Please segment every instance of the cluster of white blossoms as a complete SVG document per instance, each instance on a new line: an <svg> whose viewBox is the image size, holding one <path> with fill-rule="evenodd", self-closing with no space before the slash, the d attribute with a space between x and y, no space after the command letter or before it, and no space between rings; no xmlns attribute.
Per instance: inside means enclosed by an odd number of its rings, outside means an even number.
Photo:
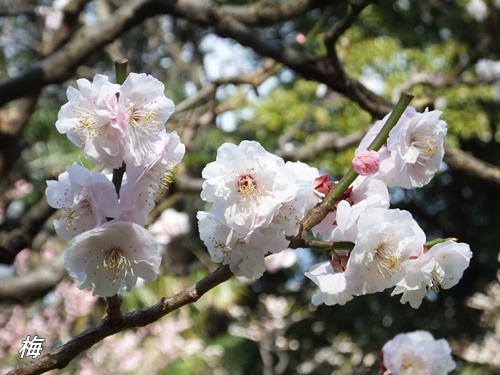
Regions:
<svg viewBox="0 0 500 375"><path fill-rule="evenodd" d="M46 197L51 206L62 210L61 217L54 222L57 235L71 242L64 261L69 273L81 282L79 287L92 289L93 293L103 297L112 296L124 288L130 290L139 279L152 280L157 276L161 260L159 243L145 226L158 194L168 187L176 166L184 156L185 148L177 134L165 132L165 125L175 106L164 94L164 85L152 76L131 73L121 85L111 83L105 75L95 75L93 82L83 79L77 80L78 88L68 87L68 101L60 110L56 124L57 129L83 150L85 157L101 166L114 169L113 177L91 171L80 165L69 165L56 181L47 181ZM401 302L418 308L428 289L450 288L459 281L472 256L468 245L448 240L426 247L426 236L409 212L390 208L388 187L395 186L405 188L420 187L428 183L436 173L444 155L443 140L446 133L446 123L439 119L441 112L427 110L421 114L411 107L406 110L391 131L384 146L377 152L368 148L389 117L375 123L356 150L353 166L359 175L336 203L335 210L311 231L318 238L332 244L327 261L312 267L306 274L320 289L313 297L313 304L344 304L355 296L378 292L394 286L393 295L401 294ZM214 262L227 264L235 275L253 279L260 277L266 269L264 257L288 249L290 238L298 233L300 222L310 210L319 204L334 184L316 169L300 162L287 162L268 152L256 141L243 141L238 145L225 143L218 150L216 160L205 167L202 173L204 180L201 198L211 205L211 211L198 211L199 232ZM335 243L352 244L340 250L335 250Z"/></svg>
<svg viewBox="0 0 500 375"><path fill-rule="evenodd" d="M356 296L379 292L395 286L392 295L402 294L401 303L408 302L414 308L418 308L428 289L436 290L450 288L458 283L472 256L472 252L467 244L446 240L427 249L425 234L409 212L396 209L389 209L389 195L387 186L396 186L405 188L420 187L428 183L436 173L444 155L443 140L446 133L446 123L438 118L442 112L434 111L419 113L410 107L404 113L390 133L386 143L379 151L380 167L374 169L372 174L358 177L337 205L337 209L312 230L315 235L329 242L349 242L354 244L352 250L331 251L329 261L315 265L306 274L320 289L312 298L314 304L342 305ZM357 151L366 149L382 128L387 118L375 123L362 141Z"/></svg>
<svg viewBox="0 0 500 375"><path fill-rule="evenodd" d="M417 331L413 332L399 334L385 344L382 349L382 367L384 375L445 375L455 369L456 365L451 356L451 349L447 341L444 339L435 340L431 333L424 331Z"/></svg>
<svg viewBox="0 0 500 375"><path fill-rule="evenodd" d="M183 159L185 148L176 132L167 133L164 126L175 106L164 94L164 85L152 76L131 73L121 85L111 83L105 75L95 75L93 82L83 79L77 80L78 88L68 87L67 94L69 102L61 107L56 124L57 129L83 150L85 156L105 169L113 168L113 176L93 171L76 164L67 167L56 181L47 181L46 197L50 206L61 210L61 215L54 223L56 233L70 243L65 258L65 265L70 275L80 281L79 289L91 289L94 296L111 297L124 289L131 290L139 279L154 280L158 276L161 259L161 246L169 243L172 237L190 230L188 216L168 209L156 224L146 229L147 217L155 205L155 198L167 188L178 163ZM379 292L393 287L392 295L401 295L400 301L418 309L429 288L435 291L451 288L459 282L473 255L468 245L450 240L427 241L425 234L409 212L390 208L389 187L416 188L428 184L438 170L444 155L443 142L447 129L439 111L418 112L409 106L404 112L379 151L371 150L370 146L385 124L389 115L372 126L356 151L352 167L358 174L351 185L335 200L335 209L310 231L317 239L308 243L327 253L329 259L312 267L306 274L319 288L312 298L313 304L342 305L358 296ZM290 246L290 239L302 230L301 221L337 185L316 169L300 162L288 162L268 152L258 142L245 140L238 145L224 143L218 150L216 159L202 170L203 183L201 198L211 206L210 211L199 211L197 215L200 237L207 247L213 261L227 265L235 275L251 279L259 278L266 270L265 256L285 251ZM455 368L448 343L442 339L436 341L427 331L399 335L384 345L382 369L386 375L446 374ZM296 259L288 257L269 267L273 269L292 264Z"/></svg>
<svg viewBox="0 0 500 375"><path fill-rule="evenodd" d="M208 164L201 173L205 180L201 194L202 199L213 204L211 212L202 211L198 212L199 228L200 236L207 247L214 262L227 264L235 275L253 279L261 276L266 269L264 259L267 254L280 252L288 247L289 241L285 238L296 233L298 224L305 214L319 202L322 194L315 190L315 180L320 177L318 170L299 162L285 162L280 158L268 152L256 141L242 141L238 146L226 142L218 149L216 161Z"/></svg>
<svg viewBox="0 0 500 375"><path fill-rule="evenodd" d="M69 86L67 91L68 103L62 106L56 124L57 130L66 135L76 145L81 148L88 159L104 167L115 169L125 167L123 181L113 183L110 176L99 173L93 173L84 167L77 165L68 166L56 181L47 181L46 195L49 205L62 210L62 216L54 222L56 232L61 238L70 241L64 263L71 276L80 281L79 289L90 288L94 294L103 297L113 296L123 288L130 290L136 283L138 278L151 281L157 277L161 260L160 247L151 232L145 228L147 216L155 205L155 197L168 186L176 166L184 156L185 148L176 132L166 134L165 123L175 108L173 102L165 97L163 84L150 75L131 73L121 85L111 83L106 76L96 75L92 82L82 78L77 81L78 89Z"/></svg>

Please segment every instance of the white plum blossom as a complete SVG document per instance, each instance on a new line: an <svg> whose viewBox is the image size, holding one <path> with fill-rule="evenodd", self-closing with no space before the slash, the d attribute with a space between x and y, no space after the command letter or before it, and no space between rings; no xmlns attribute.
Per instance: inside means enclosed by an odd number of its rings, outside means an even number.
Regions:
<svg viewBox="0 0 500 375"><path fill-rule="evenodd" d="M155 144L162 141L158 136L161 132L165 130L165 123L173 112L175 107L173 102L170 99L166 98L164 93L165 89L164 84L157 79L149 75L144 74L130 73L120 87L118 103L119 108L118 121L124 131L125 143L127 151L125 155L125 162L128 164L141 165L148 164L157 156L151 152Z"/></svg>
<svg viewBox="0 0 500 375"><path fill-rule="evenodd" d="M270 224L274 216L285 202L291 201L297 195L297 188L294 182L295 178L282 159L266 151L259 143L252 141L243 141L237 146L233 144L225 143L218 149L216 161L208 164L202 171L202 177L205 179L201 196L205 201L213 203L213 211L215 215L223 217L227 225L243 234L247 234L257 227Z"/></svg>
<svg viewBox="0 0 500 375"><path fill-rule="evenodd" d="M97 74L91 83L85 79L77 79L78 89L68 87L67 92L68 102L62 106L58 114L58 119L55 124L58 131L68 137L76 146L81 147L89 160L115 168L121 167L125 154L123 140L124 132L117 122L117 99L116 95L119 90L120 86L109 81L107 76Z"/></svg>
<svg viewBox="0 0 500 375"><path fill-rule="evenodd" d="M426 110L422 113L417 112L413 107L408 107L390 132L386 143L379 151L379 158L380 162L379 171L372 176L383 181L389 186L397 186L405 188L420 187L424 186L433 178L439 167L444 155L443 141L447 131L446 122L438 119L443 112L436 110L430 111ZM390 113L382 120L377 121L369 130L357 149L356 154L367 148L379 132L389 117Z"/></svg>
<svg viewBox="0 0 500 375"><path fill-rule="evenodd" d="M404 276L405 262L422 252L426 236L408 212L397 210L389 210L385 208L360 207L356 210L345 200L341 200L338 205L335 218L335 225L330 240L337 242L346 241L355 243L352 251L344 250L335 250L336 255L328 261L315 265L306 274L319 288L318 292L313 296L312 303L317 304L324 303L328 305L344 304L356 296L378 292L393 286Z"/></svg>
<svg viewBox="0 0 500 375"><path fill-rule="evenodd" d="M417 187L421 187L425 185L433 178L439 167L444 155L444 148L443 144L444 138L447 132L446 123L438 118L443 113L437 109L429 112L427 108L424 113L418 113L414 108L408 107L402 121L391 130L387 142L387 149L390 151L395 163L395 171L389 175L392 177L391 185L406 188Z"/></svg>
<svg viewBox="0 0 500 375"><path fill-rule="evenodd" d="M383 366L386 370L383 375L445 375L455 369L456 365L451 356L451 349L447 341L444 339L435 340L431 333L426 331L414 331L416 332L402 333L397 335L383 346L382 350L383 362Z"/></svg>
<svg viewBox="0 0 500 375"><path fill-rule="evenodd" d="M414 308L418 308L428 288L437 291L441 289L448 289L456 285L462 276L464 271L469 265L472 253L468 244L462 243L457 243L449 240L435 245L413 260L408 261L406 265L406 274L404 278L398 282L392 293L394 295L402 293L401 303L408 302Z"/></svg>
<svg viewBox="0 0 500 375"><path fill-rule="evenodd" d="M296 193L293 199L283 203L281 207L273 218L272 224L280 227L282 232L286 235L294 235L298 229L298 224L308 211L318 204L322 195L315 190L315 181L319 176L318 170L300 162L286 162L285 167L293 173L295 179L288 181L297 187Z"/></svg>
<svg viewBox="0 0 500 375"><path fill-rule="evenodd" d="M108 218L118 218L121 214L121 210L119 206L118 199L113 183L104 175L99 173L92 173L84 167L75 164L66 168L66 172L64 172L59 176L58 181L47 181L46 197L49 205L54 208L62 208L63 212L62 216L54 222L56 233L65 240L69 240L82 233L106 222Z"/></svg>
<svg viewBox="0 0 500 375"><path fill-rule="evenodd" d="M207 247L212 261L218 263L229 265L232 272L237 276L241 276L251 279L256 279L262 276L266 268L264 260L267 254L271 253L276 254L287 248L289 244L283 233L283 229L278 225L272 225L256 228L248 233L241 233L237 230L230 228L226 223L218 221L218 217L211 212L199 211L197 215L200 237Z"/></svg>
<svg viewBox="0 0 500 375"><path fill-rule="evenodd" d="M288 236L295 234L298 229L298 224L308 210L312 209L319 202L322 195L315 190L316 180L319 176L318 170L299 162L289 162L285 164L282 159L269 153L257 142L243 141L238 146L226 143L219 148L216 161L207 165L201 174L205 179L201 196L205 201L213 203L212 212L198 212L200 237L205 242L213 261L229 265L234 274L252 279L260 277L265 270L264 258L267 254L280 252L289 246Z"/></svg>
<svg viewBox="0 0 500 375"><path fill-rule="evenodd" d="M358 291L351 288L347 283L344 272L335 272L329 262L324 262L312 266L310 270L304 274L317 285L319 289L312 297L312 304L317 305L324 304L329 305L333 305L337 304L342 305L353 299L353 295L357 295Z"/></svg>
<svg viewBox="0 0 500 375"><path fill-rule="evenodd" d="M165 132L165 123L174 110L174 103L164 95L165 86L160 81L149 75L144 74L130 73L121 86L110 82L106 76L97 74L94 78L92 83L85 79L77 80L78 90L70 86L67 90L68 101L59 112L56 127L59 132L67 135L74 144L82 148L87 158L92 161L114 168L120 168L125 160L126 164L141 165L151 164L152 160L157 159L157 150L163 141L160 134Z"/></svg>
<svg viewBox="0 0 500 375"><path fill-rule="evenodd" d="M253 248L249 246L248 236L241 234L224 224L219 223L211 212L199 211L197 215L199 226L200 237L207 247L212 261L216 263L227 264L235 275L242 276L251 279L259 278L265 270L265 265L264 258L267 252L261 247Z"/></svg>
<svg viewBox="0 0 500 375"><path fill-rule="evenodd" d="M115 295L124 288L128 291L136 285L138 278L151 281L157 278L161 261L160 248L151 232L136 224L119 220L111 220L98 227L85 232L77 236L70 242L68 250L65 256L65 266L71 276L80 281L79 289L91 289L94 296L109 297Z"/></svg>
<svg viewBox="0 0 500 375"><path fill-rule="evenodd" d="M387 210L379 208L372 208L364 211L357 222L358 228L358 235L353 249L350 255L345 272L345 276L350 287L360 291L360 294L365 294L378 292L395 285L404 277L404 262L421 254L425 241L425 234L415 221L409 212L396 209Z"/></svg>
<svg viewBox="0 0 500 375"><path fill-rule="evenodd" d="M390 202L390 198L387 186L380 180L358 176L352 184L344 198L339 202L335 211L328 213L324 220L312 229L313 233L320 236L327 241L346 241L355 242L358 232L356 223L363 211L369 208L389 208Z"/></svg>
<svg viewBox="0 0 500 375"><path fill-rule="evenodd" d="M137 165L131 164L127 165L124 181L120 190L120 202L123 212L121 219L143 225L147 224L147 216L154 207L155 203L155 198L163 193L169 186L172 180L172 177L185 152L185 147L180 138L176 132L166 134L162 132L158 135L156 143L151 146L152 155L156 155L149 163L144 165Z"/></svg>
<svg viewBox="0 0 500 375"><path fill-rule="evenodd" d="M157 277L161 260L160 248L152 232L143 227L147 222L147 216L154 206L156 198L168 188L177 165L185 154L185 148L176 132L166 134L164 125L175 108L173 102L164 95L165 86L150 75L130 73L122 85L110 83L106 76L95 75L93 82L83 79L77 81L78 89L70 87L67 91L68 101L59 112L56 127L60 133L65 133L74 144L82 148L86 157L90 160L115 169L125 167L122 184L118 186L102 173L92 173L85 168L77 165L70 166L59 177L59 181L47 181L46 198L52 207L64 209L61 218L55 221L55 230L64 239L71 240L64 264L71 275L80 281L79 289L92 289L94 295L109 297L124 289L130 290L137 283L138 279L153 280ZM183 224L178 218L174 218L176 225ZM188 227L187 217L184 224Z"/></svg>

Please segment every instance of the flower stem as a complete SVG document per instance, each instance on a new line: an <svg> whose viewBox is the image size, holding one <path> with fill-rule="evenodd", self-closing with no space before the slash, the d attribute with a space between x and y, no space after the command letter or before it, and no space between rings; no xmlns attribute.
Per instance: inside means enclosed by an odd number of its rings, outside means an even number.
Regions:
<svg viewBox="0 0 500 375"><path fill-rule="evenodd" d="M115 72L116 76L116 82L121 85L125 80L127 76L128 62L128 60L124 58L120 59L118 59L114 61Z"/></svg>
<svg viewBox="0 0 500 375"><path fill-rule="evenodd" d="M307 234L311 229L322 221L329 212L333 212L337 203L342 197L344 193L358 176L358 174L352 166L340 181L330 190L328 194L321 203L308 212L308 214L303 218L299 224L299 232L294 236L287 237L290 242L289 248L297 248L304 247ZM382 129L367 149L378 151L387 140L390 130L394 127L413 98L411 94L403 93L400 98Z"/></svg>
<svg viewBox="0 0 500 375"><path fill-rule="evenodd" d="M327 253L331 251L340 250L352 250L355 244L351 242L330 242L315 240L306 240L305 244L307 248L314 250L318 250L322 252Z"/></svg>
<svg viewBox="0 0 500 375"><path fill-rule="evenodd" d="M114 296L108 297L106 299L108 304L107 309L107 314L109 318L109 319L117 321L123 319L123 314L121 313L121 309L120 309L122 301L120 297L121 296L115 295Z"/></svg>
<svg viewBox="0 0 500 375"><path fill-rule="evenodd" d="M450 237L448 238L437 238L433 240L427 241L424 245L425 247L429 249L434 246L440 243L447 242L445 241L450 241L457 242L458 240L458 238Z"/></svg>
<svg viewBox="0 0 500 375"><path fill-rule="evenodd" d="M395 106L388 119L379 133L369 146L367 150L373 150L378 151L386 142L392 128L396 125L398 121L413 98L413 96L407 93L403 93ZM351 185L358 175L352 166L350 168L340 181L335 185L324 199L323 203L325 207L332 211L339 198L343 195L344 191Z"/></svg>
<svg viewBox="0 0 500 375"><path fill-rule="evenodd" d="M116 82L121 85L125 80L127 76L128 59L122 58L123 59L118 59L114 61L115 72L116 78ZM113 169L113 174L112 181L115 187L116 192L119 198L119 194L123 179L124 174L126 169L125 163L123 163L121 167Z"/></svg>

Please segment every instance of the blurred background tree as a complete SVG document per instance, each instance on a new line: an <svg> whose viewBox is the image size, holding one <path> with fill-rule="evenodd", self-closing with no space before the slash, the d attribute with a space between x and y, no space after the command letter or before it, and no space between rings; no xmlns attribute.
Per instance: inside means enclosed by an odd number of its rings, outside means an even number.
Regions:
<svg viewBox="0 0 500 375"><path fill-rule="evenodd" d="M321 374L377 373L381 346L396 334L423 328L450 341L460 374L497 374L500 370L500 294L497 275L500 213L500 147L500 48L498 43L500 2L491 0L401 0L395 1L259 0L255 1L195 0L54 0L0 1L0 264L0 365L5 371L21 363L18 352L26 335L45 337L44 351L68 341L105 315L105 302L77 289L63 267L62 259L66 244L55 237L51 222L57 214L44 200L45 180L56 178L65 166L76 161L92 167L65 137L57 133L54 125L59 108L66 101L65 89L81 77L91 79L97 73L114 76L112 60L128 58L131 71L149 73L165 83L167 94L178 106L166 127L178 132L186 146L186 155L172 185L149 218L164 246L163 272L158 279L124 295L124 311L151 306L161 298L182 291L216 268L198 237L195 213L205 207L199 198L202 170L222 143L253 139L283 158L306 162L337 180L350 165L354 149L369 125L387 113L404 90L414 94L413 107L442 110L448 129L445 159L440 173L423 190L392 189L393 206L410 211L430 238L457 237L470 245L475 255L461 282L453 289L430 294L417 311L384 293L356 298L344 306L309 306L314 287L302 274L322 257L304 248L269 258L268 271L259 281L250 282L233 278L210 291L203 298L150 325L116 334L88 349L57 374Z"/></svg>

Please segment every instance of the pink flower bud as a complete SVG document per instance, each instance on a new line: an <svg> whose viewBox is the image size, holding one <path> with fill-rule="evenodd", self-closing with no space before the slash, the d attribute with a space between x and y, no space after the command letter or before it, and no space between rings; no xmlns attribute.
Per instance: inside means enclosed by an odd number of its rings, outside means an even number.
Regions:
<svg viewBox="0 0 500 375"><path fill-rule="evenodd" d="M307 39L305 35L301 33L298 33L295 38L295 39L298 44L302 44L306 43L306 39Z"/></svg>
<svg viewBox="0 0 500 375"><path fill-rule="evenodd" d="M364 176L370 175L376 173L379 169L379 156L378 152L374 151L363 150L353 158L353 165L354 169L359 175Z"/></svg>

